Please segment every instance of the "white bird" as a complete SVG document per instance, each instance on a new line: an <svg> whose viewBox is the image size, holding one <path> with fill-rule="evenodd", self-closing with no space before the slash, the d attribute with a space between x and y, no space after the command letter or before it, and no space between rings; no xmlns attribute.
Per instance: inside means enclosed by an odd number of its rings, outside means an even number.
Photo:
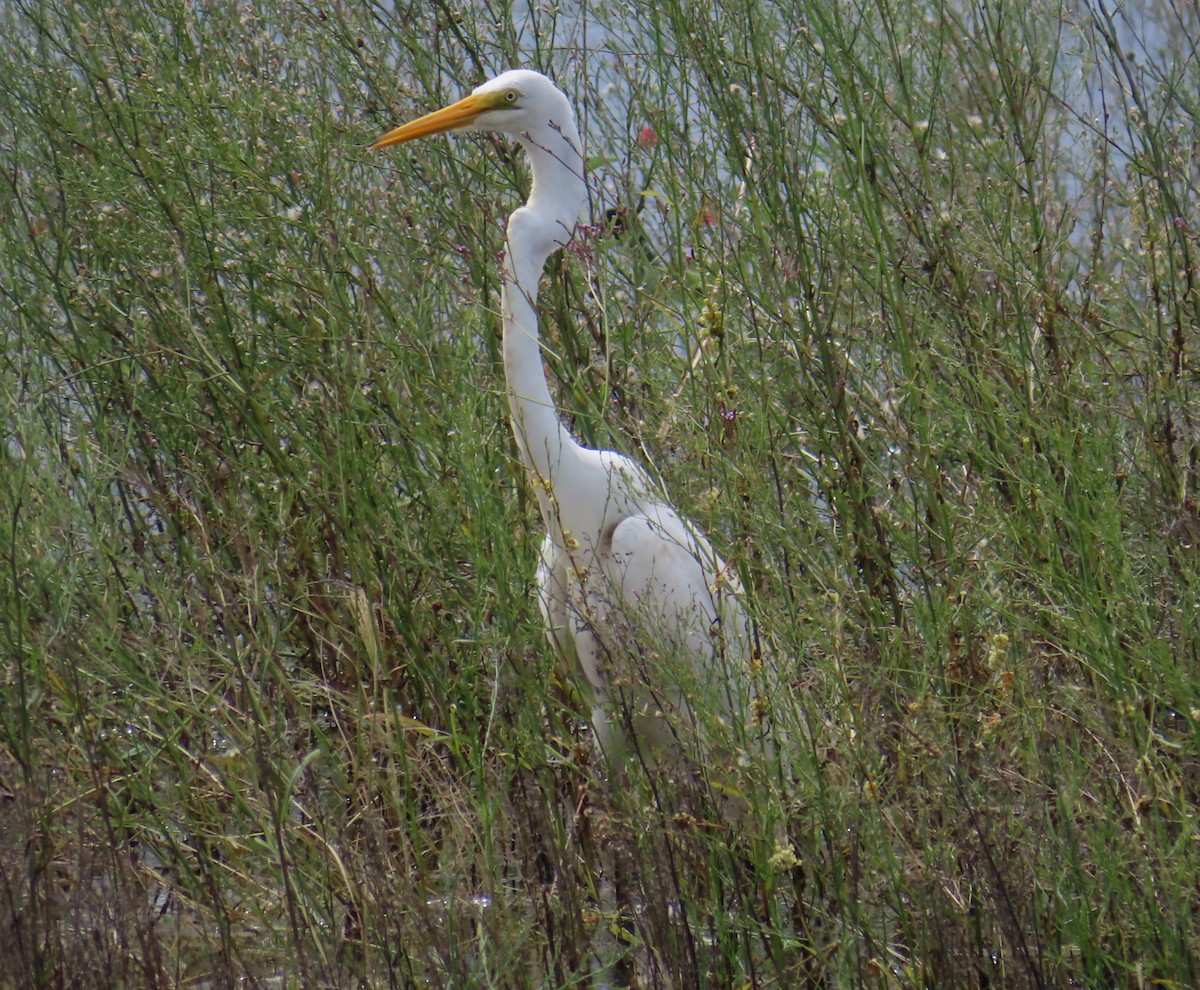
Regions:
<svg viewBox="0 0 1200 990"><path fill-rule="evenodd" d="M574 439L558 418L543 365L536 308L540 276L548 256L571 241L586 198L584 157L574 114L564 94L540 73L513 69L482 85L460 101L390 131L371 146L375 150L444 131L499 131L513 136L524 147L533 171L529 200L512 214L507 224L501 295L504 364L512 427L547 530L537 573L538 598L552 644L589 698L596 740L608 758L618 762L635 753L651 761L666 748L678 750L700 731L694 716L706 710L731 728L758 736L751 640L737 578L703 535L670 505L636 463L617 452L586 448Z"/></svg>

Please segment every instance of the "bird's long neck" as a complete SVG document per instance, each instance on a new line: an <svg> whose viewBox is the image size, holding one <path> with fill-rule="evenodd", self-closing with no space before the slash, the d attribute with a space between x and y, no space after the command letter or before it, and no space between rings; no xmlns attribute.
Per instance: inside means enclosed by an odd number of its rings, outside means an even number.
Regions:
<svg viewBox="0 0 1200 990"><path fill-rule="evenodd" d="M549 254L570 241L586 196L583 159L579 137L573 120L568 117L520 137L532 164L533 184L529 200L509 218L501 302L504 327L503 352L512 425L523 459L535 480L540 507L553 534L561 528L552 492L564 462L580 449L558 418L543 367L536 306L539 279Z"/></svg>

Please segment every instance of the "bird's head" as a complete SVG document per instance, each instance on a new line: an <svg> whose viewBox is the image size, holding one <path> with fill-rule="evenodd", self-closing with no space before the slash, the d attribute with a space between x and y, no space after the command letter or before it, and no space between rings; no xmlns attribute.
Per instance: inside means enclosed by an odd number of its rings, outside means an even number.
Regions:
<svg viewBox="0 0 1200 990"><path fill-rule="evenodd" d="M510 70L481 85L459 101L394 129L374 142L370 148L377 150L428 135L449 131L500 131L520 136L550 124L565 122L571 115L570 107L564 95L547 77L530 70Z"/></svg>

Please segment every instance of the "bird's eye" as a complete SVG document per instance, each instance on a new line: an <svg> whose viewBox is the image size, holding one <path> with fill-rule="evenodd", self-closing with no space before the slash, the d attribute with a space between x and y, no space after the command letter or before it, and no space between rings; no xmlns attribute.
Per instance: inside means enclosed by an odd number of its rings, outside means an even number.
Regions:
<svg viewBox="0 0 1200 990"><path fill-rule="evenodd" d="M505 100L510 104L515 103L517 98L517 94L515 90L508 90L505 95Z"/></svg>

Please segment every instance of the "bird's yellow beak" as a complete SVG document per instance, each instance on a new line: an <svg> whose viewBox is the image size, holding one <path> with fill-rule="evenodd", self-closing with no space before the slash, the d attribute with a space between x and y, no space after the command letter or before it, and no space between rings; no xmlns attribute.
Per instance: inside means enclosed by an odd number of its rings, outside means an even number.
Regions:
<svg viewBox="0 0 1200 990"><path fill-rule="evenodd" d="M495 100L486 95L482 96L471 94L451 105L428 114L394 129L378 139L370 146L371 150L377 150L425 136L443 132L469 125L482 113L495 107Z"/></svg>

